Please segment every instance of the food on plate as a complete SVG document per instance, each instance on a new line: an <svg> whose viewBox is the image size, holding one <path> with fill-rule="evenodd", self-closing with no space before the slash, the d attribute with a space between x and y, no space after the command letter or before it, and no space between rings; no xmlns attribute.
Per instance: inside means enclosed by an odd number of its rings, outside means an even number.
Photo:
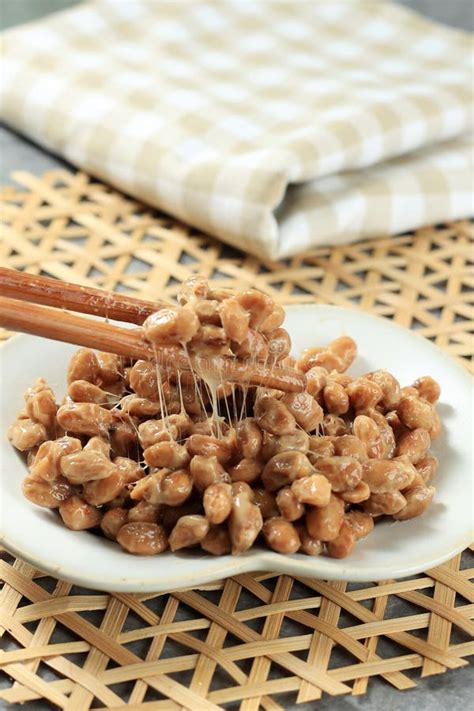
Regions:
<svg viewBox="0 0 474 711"><path fill-rule="evenodd" d="M428 450L442 428L436 405L440 395L439 385L429 376L420 377L411 385L402 388L392 373L380 369L355 378L347 372L357 355L357 344L346 334L325 345L305 349L296 359L290 355L291 339L283 327L284 309L258 290L238 291L214 287L200 276L183 283L177 304L162 307L146 319L141 331L156 353L153 362L131 359L80 348L69 362L66 398L58 403L50 386L41 377L25 394L25 405L7 432L12 445L25 454L29 472L22 485L24 496L34 504L56 510L64 524L72 530L89 530L119 544L126 552L143 556L198 547L211 555L241 554L260 543L281 554L328 555L337 558L349 556L358 540L370 534L379 519L388 516L400 522L423 514L433 498L437 460ZM215 365L215 356L229 356L250 373L257 363L305 375L304 391L286 392L226 381ZM185 373L160 361L160 348L179 345L185 357L200 356Z"/></svg>

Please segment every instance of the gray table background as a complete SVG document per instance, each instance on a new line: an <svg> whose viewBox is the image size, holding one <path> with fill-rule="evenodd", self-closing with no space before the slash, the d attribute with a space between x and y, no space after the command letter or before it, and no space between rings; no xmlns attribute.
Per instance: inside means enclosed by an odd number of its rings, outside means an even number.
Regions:
<svg viewBox="0 0 474 711"><path fill-rule="evenodd" d="M397 711L402 709L422 711L446 710L456 711L471 708L474 688L473 677L473 667L471 666L421 680L415 689L400 693L377 678L370 681L368 694L358 697L330 698L326 696L319 702L288 706L288 711L325 711L329 709L340 711L363 708L367 711L377 711L382 708L386 711ZM12 183L10 173L14 170L23 169L38 174L46 170L64 166L64 162L33 144L0 124L0 184ZM449 25L472 31L474 27L474 0L397 0L402 4ZM80 0L0 0L0 28L5 29L43 16L48 13L75 5ZM7 708L29 709L36 711L47 711L53 707L48 703L38 701L24 706L16 705ZM0 709L6 709L7 705L0 701ZM5 680L0 680L0 687L5 687ZM114 0L119 3L127 0Z"/></svg>

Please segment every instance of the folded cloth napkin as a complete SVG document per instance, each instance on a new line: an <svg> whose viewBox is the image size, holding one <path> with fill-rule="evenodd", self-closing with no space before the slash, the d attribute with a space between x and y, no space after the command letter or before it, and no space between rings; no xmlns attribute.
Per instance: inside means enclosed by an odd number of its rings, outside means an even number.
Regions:
<svg viewBox="0 0 474 711"><path fill-rule="evenodd" d="M469 35L430 22L399 6L379 0L333 0L278 2L239 0L172 2L164 0L95 0L34 23L2 33L4 63L1 86L1 115L9 125L101 179L251 253L275 259L289 256L318 245L339 243L470 215L472 209L470 174L471 85L472 73Z"/></svg>

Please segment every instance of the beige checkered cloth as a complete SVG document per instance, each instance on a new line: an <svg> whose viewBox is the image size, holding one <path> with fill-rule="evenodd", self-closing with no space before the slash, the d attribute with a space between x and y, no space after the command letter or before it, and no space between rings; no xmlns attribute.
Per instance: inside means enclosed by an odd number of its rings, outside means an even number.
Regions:
<svg viewBox="0 0 474 711"><path fill-rule="evenodd" d="M101 179L247 251L270 258L283 258L321 244L334 244L466 216L472 212L469 129L472 125L472 69L469 35L429 22L401 7L378 0L295 0L291 2L236 0L203 1L155 0L97 0L3 34L4 61L1 85L1 115L8 124Z"/></svg>

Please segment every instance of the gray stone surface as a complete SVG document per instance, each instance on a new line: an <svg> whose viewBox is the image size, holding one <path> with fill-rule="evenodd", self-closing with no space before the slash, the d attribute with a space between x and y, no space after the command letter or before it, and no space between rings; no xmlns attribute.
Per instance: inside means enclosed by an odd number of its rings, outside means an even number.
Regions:
<svg viewBox="0 0 474 711"><path fill-rule="evenodd" d="M470 0L395 0L399 3L430 17L438 22L447 24L465 30L474 31L474 3Z"/></svg>
<svg viewBox="0 0 474 711"><path fill-rule="evenodd" d="M464 711L472 707L473 687L473 666L421 680L415 689L400 693L379 679L371 680L367 694L359 697L324 698L320 701L299 705L288 703L286 711L324 711L328 709L342 711L363 708L367 711L398 711L404 709L408 711ZM12 182L11 171L22 169L38 174L46 170L67 164L4 127L0 129L0 184ZM471 31L474 26L474 5L472 0L398 0L403 4L417 10L439 21ZM74 5L78 0L0 0L0 25L2 29L38 18L50 12ZM47 711L53 707L48 702L34 702L25 706L8 707L36 711ZM6 705L0 702L0 709L7 709ZM114 0L122 3L128 0ZM5 687L4 679L0 686ZM418 677L418 671L413 676Z"/></svg>
<svg viewBox="0 0 474 711"><path fill-rule="evenodd" d="M2 185L15 183L12 173L17 170L27 170L37 175L41 174L45 171L61 167L67 167L67 164L59 158L47 152L28 140L12 131L0 123L0 184Z"/></svg>

